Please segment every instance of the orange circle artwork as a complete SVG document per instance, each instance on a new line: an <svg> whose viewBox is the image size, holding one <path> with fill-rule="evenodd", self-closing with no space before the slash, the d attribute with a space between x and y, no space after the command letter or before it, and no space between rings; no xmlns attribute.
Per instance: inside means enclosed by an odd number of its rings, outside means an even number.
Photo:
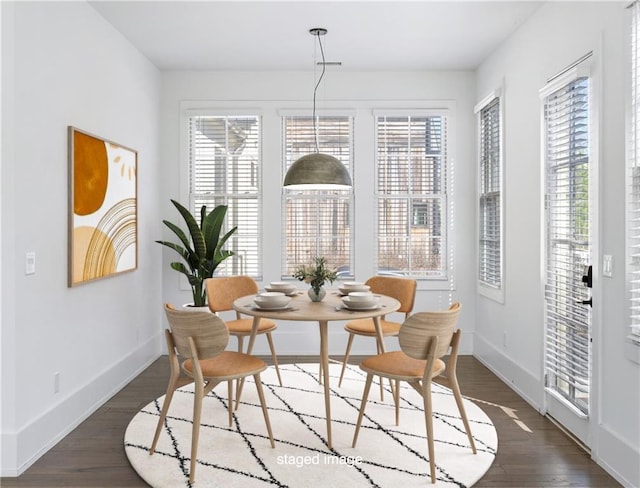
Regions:
<svg viewBox="0 0 640 488"><path fill-rule="evenodd" d="M116 254L111 239L102 232L92 227L82 226L74 229L73 236L73 282L78 283L108 275L116 272Z"/></svg>
<svg viewBox="0 0 640 488"><path fill-rule="evenodd" d="M88 135L76 132L74 142L73 152L74 156L74 213L78 215L86 215L96 212L103 204L106 193L108 181L108 162L106 148L104 142Z"/></svg>

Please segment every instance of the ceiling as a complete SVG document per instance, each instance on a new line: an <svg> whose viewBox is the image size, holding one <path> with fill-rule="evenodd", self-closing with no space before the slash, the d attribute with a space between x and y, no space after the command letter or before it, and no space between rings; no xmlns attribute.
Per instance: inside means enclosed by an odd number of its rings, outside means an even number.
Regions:
<svg viewBox="0 0 640 488"><path fill-rule="evenodd" d="M327 61L342 62L341 70L357 71L380 70L473 70L529 17L544 2L536 1L338 1L246 1L242 0L176 1L148 1L90 1L93 7L161 70L221 70L288 71L311 70L321 57L316 38L308 33L311 28L322 27L328 30L322 41Z"/></svg>

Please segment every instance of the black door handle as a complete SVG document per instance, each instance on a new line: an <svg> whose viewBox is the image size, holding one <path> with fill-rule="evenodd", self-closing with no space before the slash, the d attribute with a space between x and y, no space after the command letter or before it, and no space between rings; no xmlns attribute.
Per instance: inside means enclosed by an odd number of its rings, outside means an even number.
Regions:
<svg viewBox="0 0 640 488"><path fill-rule="evenodd" d="M587 300L578 301L577 303L580 304L585 305L589 305L591 307L593 306L592 299L592 297Z"/></svg>

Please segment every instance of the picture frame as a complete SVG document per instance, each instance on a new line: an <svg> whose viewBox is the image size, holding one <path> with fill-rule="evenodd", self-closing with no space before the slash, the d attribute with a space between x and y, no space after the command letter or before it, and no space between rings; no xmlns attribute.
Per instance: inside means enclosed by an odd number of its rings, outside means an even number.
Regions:
<svg viewBox="0 0 640 488"><path fill-rule="evenodd" d="M137 269L138 263L137 222L137 151L69 125L68 131L69 189L68 232L68 286L72 287Z"/></svg>

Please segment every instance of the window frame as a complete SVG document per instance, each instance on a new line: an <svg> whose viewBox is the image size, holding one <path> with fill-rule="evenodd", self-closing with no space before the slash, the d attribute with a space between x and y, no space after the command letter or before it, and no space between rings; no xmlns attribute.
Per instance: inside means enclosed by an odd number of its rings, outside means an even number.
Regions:
<svg viewBox="0 0 640 488"><path fill-rule="evenodd" d="M477 247L477 293L499 303L504 303L505 299L505 216L505 153L504 132L505 128L504 117L505 112L504 105L503 87L501 86L489 92L473 109L476 115L477 147L477 213L476 221L477 225L476 241ZM480 275L480 270L482 254L481 250L482 228L481 224L482 210L480 201L483 196L482 187L483 156L482 151L482 111L491 105L496 99L498 100L499 134L498 148L499 156L499 220L499 265L500 285L496 286L484 281Z"/></svg>
<svg viewBox="0 0 640 488"><path fill-rule="evenodd" d="M444 129L442 145L443 163L441 187L441 227L443 238L443 257L442 276L432 276L416 275L410 272L403 276L414 279L418 282L418 290L438 291L445 290L452 291L456 289L455 270L455 208L454 185L455 163L455 107L445 103L431 108L427 107L413 108L384 108L382 104L374 104L373 115L374 146L373 150L374 162L374 184L373 209L375 220L373 232L374 242L374 275L379 273L379 220L378 203L383 195L380 190L378 176L379 169L378 146L378 117L442 117ZM409 213L409 219L413 219L413 212ZM405 197L412 198L408 192Z"/></svg>
<svg viewBox="0 0 640 488"><path fill-rule="evenodd" d="M592 52L548 82L539 92L541 103L542 170L543 182L542 186L544 206L542 214L543 236L542 277L544 311L544 355L543 368L545 391L564 405L578 418L585 419L593 415L595 402L594 389L597 350L593 346L592 340L597 341L598 337L597 323L599 319L597 313L598 308L589 309L589 337L583 344L579 344L569 351L574 352L582 345L586 347L588 354L586 366L580 363L582 359L577 354L571 368L578 369L581 365L587 368L588 388L586 406L576 399L577 382L562 376L562 362L567 360L561 356L563 346L574 343L562 334L562 328L554 329L549 323L551 314L548 310L548 294L558 289L547 285L548 277L548 265L550 253L548 233L550 224L547 220L547 213L552 210L547 183L547 135L545 111L549 97L581 79L586 79L588 84L587 90L588 144L588 179L590 228L589 232L592 238L589 244L589 254L594 284L593 288L582 288L572 290L578 293L582 292L585 296L575 296L569 303L591 297L596 303L600 303L600 296L597 292L596 283L600 275L597 261L598 251L597 241L598 229L597 212L593 205L597 202L599 135L597 95L598 82L591 66ZM559 382L567 383L571 396L566 396L560 391ZM564 340L559 342L558 337Z"/></svg>
<svg viewBox="0 0 640 488"><path fill-rule="evenodd" d="M626 188L625 209L626 217L625 222L626 286L628 313L627 339L633 345L640 349L640 287L635 283L640 272L640 254L634 250L640 243L640 230L637 222L640 217L640 165L640 4L635 2L629 6L631 14L629 33L629 86L627 94L628 98L627 108L628 112L627 124L625 178Z"/></svg>
<svg viewBox="0 0 640 488"><path fill-rule="evenodd" d="M321 119L325 117L346 117L349 130L349 163L347 167L354 185L351 190L343 190L338 193L334 191L302 190L294 190L281 187L280 200L282 234L280 259L281 265L281 280L292 279L292 275L287 273L287 200L291 198L295 200L314 200L328 197L332 200L347 202L347 211L350 215L348 224L349 230L348 274L340 275L340 279L353 279L355 275L355 201L353 188L356 184L355 171L355 114L353 110L336 108L330 110L324 109L316 111L316 118ZM285 120L290 117L299 117L312 118L309 110L282 109L278 111L280 123L280 141L281 160L280 165L283 179L289 167L287 163ZM321 137L322 128L320 124L317 129ZM309 262L296 263L295 267ZM319 236L315 236L317 247ZM321 143L319 150L323 152ZM318 253L319 257L324 253ZM291 164L296 161L292 159Z"/></svg>
<svg viewBox="0 0 640 488"><path fill-rule="evenodd" d="M193 214L199 223L200 209L194 208L194 200L191 191L191 151L189 131L191 117L238 117L249 116L258 118L260 126L260 132L258 136L258 161L259 165L256 175L258 182L258 189L256 194L258 214L256 218L258 246L257 257L257 270L256 274L243 271L221 274L224 276L234 274L246 274L258 281L263 280L264 268L263 256L264 248L264 229L262 219L262 205L264 194L263 163L263 150L264 131L263 110L249 108L245 106L233 104L226 108L216 104L214 108L209 103L205 103L181 102L180 131L180 151L182 162L180 166L180 199ZM180 274L180 290L189 290L190 286L185 278ZM228 213L223 228L224 233L230 229ZM222 197L227 205L228 196L226 192ZM219 269L223 272L226 268L224 261ZM237 234L237 231L231 239Z"/></svg>

